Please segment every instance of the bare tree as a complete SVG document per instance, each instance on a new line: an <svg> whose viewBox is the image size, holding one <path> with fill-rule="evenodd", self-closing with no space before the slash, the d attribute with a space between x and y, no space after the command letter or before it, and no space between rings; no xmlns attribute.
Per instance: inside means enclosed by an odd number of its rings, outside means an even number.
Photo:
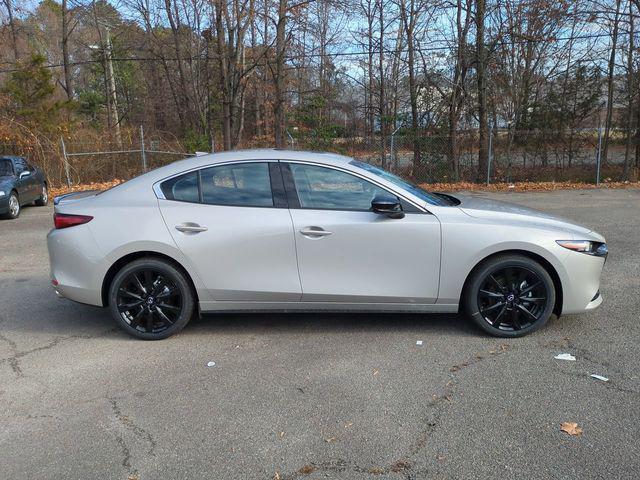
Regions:
<svg viewBox="0 0 640 480"><path fill-rule="evenodd" d="M618 41L618 37L620 16L621 0L615 0L615 11L611 39L611 47L608 65L607 88L607 99L605 123L605 129L603 139L603 144L602 163L606 164L608 160L610 133L612 127L613 117L614 84L615 80L614 76L616 64L616 54Z"/></svg>
<svg viewBox="0 0 640 480"><path fill-rule="evenodd" d="M489 140L488 135L487 100L487 88L486 67L487 57L485 41L486 0L476 0L475 22L476 24L476 61L478 124L478 168L477 179L480 180L486 174L488 158L488 144Z"/></svg>

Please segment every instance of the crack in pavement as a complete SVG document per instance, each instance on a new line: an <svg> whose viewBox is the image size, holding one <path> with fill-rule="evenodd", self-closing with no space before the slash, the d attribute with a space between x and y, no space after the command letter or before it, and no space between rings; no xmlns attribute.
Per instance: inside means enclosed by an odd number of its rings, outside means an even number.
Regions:
<svg viewBox="0 0 640 480"><path fill-rule="evenodd" d="M143 428L138 425L128 416L124 415L116 399L111 397L105 397L109 403L114 417L119 425L126 431L130 432L136 437L148 443L147 455L155 456L155 451L157 444L155 440L151 434ZM121 432L114 432L116 440L120 447L122 458L123 456L122 465L127 471L130 477L138 475L138 470L132 466L132 455L131 450Z"/></svg>
<svg viewBox="0 0 640 480"><path fill-rule="evenodd" d="M20 364L20 360L26 356L53 348L68 340L89 339L99 338L118 330L117 328L113 328L95 335L80 335L56 336L53 340L46 344L29 350L19 351L15 342L0 334L0 339L8 343L13 354L11 356L0 359L0 365L8 363L14 373L19 377L23 377L24 373Z"/></svg>
<svg viewBox="0 0 640 480"><path fill-rule="evenodd" d="M409 447L407 453L388 465L382 467L376 466L364 467L354 462L339 460L320 462L311 462L291 473L281 474L277 470L272 480L296 480L315 472L340 472L351 471L355 473L362 473L372 475L400 475L406 480L413 480L420 473L422 478L428 473L426 469L416 470L411 459L426 447L430 437L437 428L446 406L450 404L452 395L454 394L456 377L464 370L485 360L503 355L510 350L509 345L502 343L495 347L475 354L463 362L453 365L449 370L449 379L440 389L438 393L432 395L432 400L427 404L434 409L430 419L425 422L425 426L416 439Z"/></svg>

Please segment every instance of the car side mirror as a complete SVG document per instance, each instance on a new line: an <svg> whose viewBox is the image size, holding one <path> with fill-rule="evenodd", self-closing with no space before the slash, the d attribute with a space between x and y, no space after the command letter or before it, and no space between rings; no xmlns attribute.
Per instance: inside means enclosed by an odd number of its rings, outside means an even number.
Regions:
<svg viewBox="0 0 640 480"><path fill-rule="evenodd" d="M371 207L372 211L379 214L383 214L393 219L399 219L404 218L405 214L402 210L402 206L398 198L391 196L375 196L371 203Z"/></svg>
<svg viewBox="0 0 640 480"><path fill-rule="evenodd" d="M19 179L21 179L27 177L31 175L31 172L27 170L23 171L19 174Z"/></svg>

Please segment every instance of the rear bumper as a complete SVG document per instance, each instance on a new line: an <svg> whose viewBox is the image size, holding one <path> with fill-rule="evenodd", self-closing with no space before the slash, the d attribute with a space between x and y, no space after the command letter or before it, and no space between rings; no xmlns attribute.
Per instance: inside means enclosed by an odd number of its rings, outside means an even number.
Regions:
<svg viewBox="0 0 640 480"><path fill-rule="evenodd" d="M91 305L102 306L102 280L108 266L100 252L91 232L85 225L81 225L65 229L51 230L47 236L47 243L49 254L51 283L56 294L60 297Z"/></svg>

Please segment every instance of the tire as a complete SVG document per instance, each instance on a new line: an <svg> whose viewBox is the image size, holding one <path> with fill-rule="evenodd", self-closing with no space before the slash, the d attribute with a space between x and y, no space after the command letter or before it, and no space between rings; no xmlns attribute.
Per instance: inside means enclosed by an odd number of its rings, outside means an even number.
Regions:
<svg viewBox="0 0 640 480"><path fill-rule="evenodd" d="M34 202L36 206L46 206L48 203L48 189L46 184L43 184L41 194L39 198L34 201L36 202Z"/></svg>
<svg viewBox="0 0 640 480"><path fill-rule="evenodd" d="M192 317L195 306L195 298L189 281L185 275L171 263L160 259L143 258L125 265L116 275L110 285L108 298L110 311L117 324L130 335L145 340L160 340L171 336L183 329Z"/></svg>
<svg viewBox="0 0 640 480"><path fill-rule="evenodd" d="M553 312L556 295L552 278L543 266L529 257L515 254L505 254L489 258L475 268L468 280L462 298L464 310L468 317L487 333L499 337L520 337L528 334L544 326Z"/></svg>
<svg viewBox="0 0 640 480"><path fill-rule="evenodd" d="M9 210L4 214L4 218L11 219L15 219L19 217L21 209L18 193L12 190L9 197Z"/></svg>

